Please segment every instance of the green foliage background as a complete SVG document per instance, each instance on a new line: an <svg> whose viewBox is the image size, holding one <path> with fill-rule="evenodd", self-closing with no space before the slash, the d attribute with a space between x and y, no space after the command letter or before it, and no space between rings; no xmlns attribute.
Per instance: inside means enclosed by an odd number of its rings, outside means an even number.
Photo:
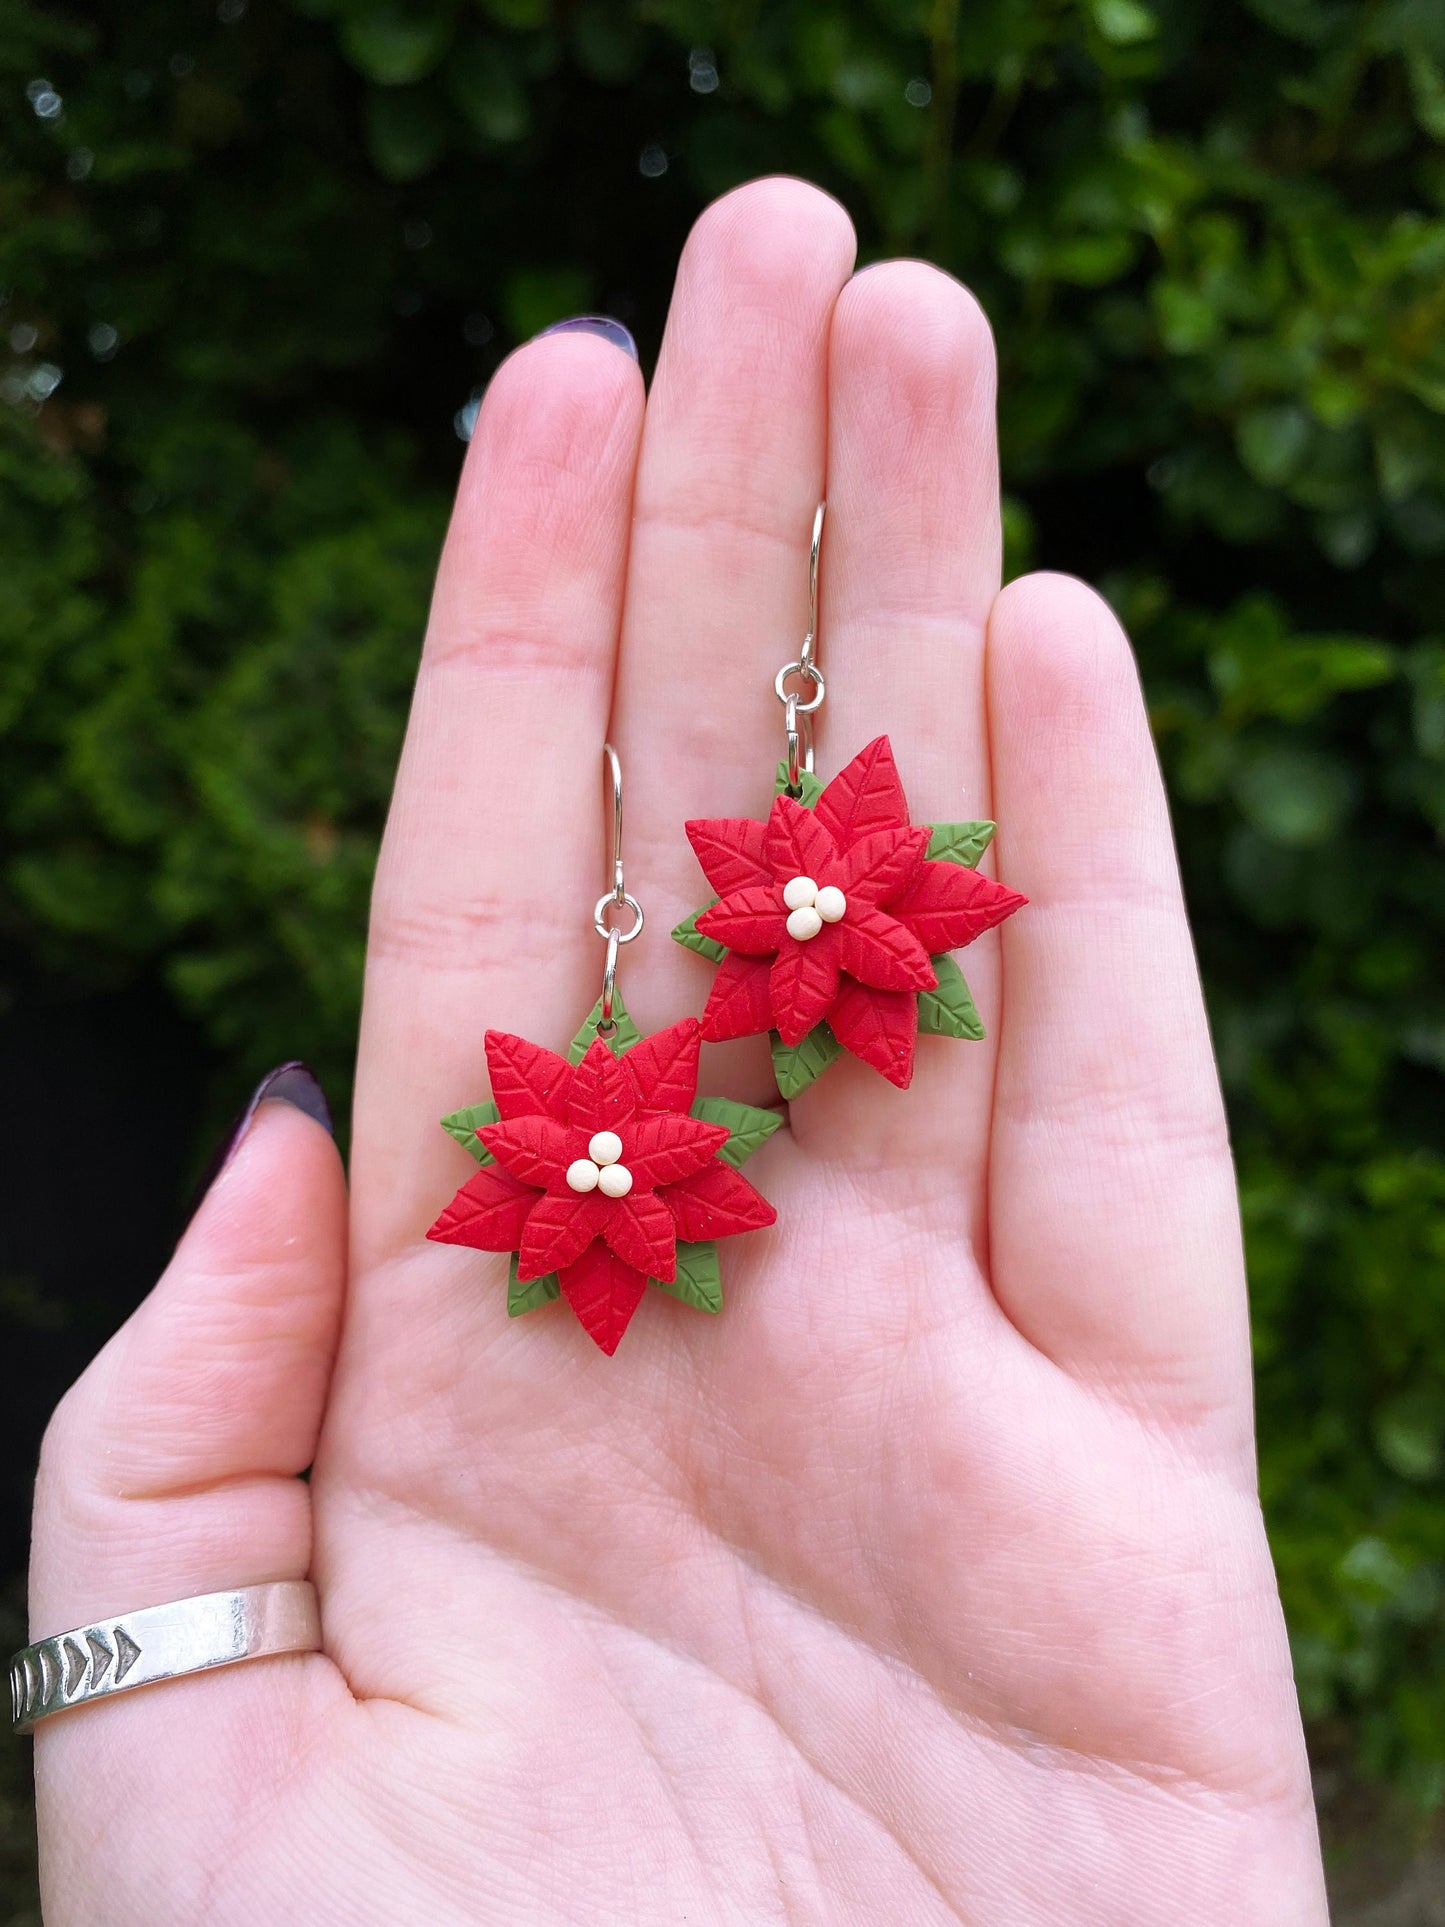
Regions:
<svg viewBox="0 0 1445 1927"><path fill-rule="evenodd" d="M991 313L999 342L1011 568L1046 559L1100 581L1137 637L1171 789L1239 1151L1254 1293L1264 1491L1315 1740L1434 1804L1445 1798L1445 1389L1445 991L1445 618L1445 13L1436 0L783 0L292 0L145 0L91 14L0 0L0 814L0 937L31 964L93 986L159 976L245 1074L302 1051L344 1089L354 1034L367 890L459 444L451 419L509 346L560 314L602 306L655 347L678 243L705 200L757 171L804 172L838 193L858 220L866 254L923 252L968 279Z"/></svg>

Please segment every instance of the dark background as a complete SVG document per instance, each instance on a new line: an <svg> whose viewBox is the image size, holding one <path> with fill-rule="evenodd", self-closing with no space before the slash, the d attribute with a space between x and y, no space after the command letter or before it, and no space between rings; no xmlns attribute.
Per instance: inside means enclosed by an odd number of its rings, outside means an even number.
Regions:
<svg viewBox="0 0 1445 1927"><path fill-rule="evenodd" d="M345 1117L368 883L468 403L507 349L561 314L602 309L629 323L651 364L681 240L706 199L758 171L806 173L849 205L868 257L921 252L966 278L998 332L1010 571L1042 561L1098 582L1136 635L1171 793L1239 1155L1255 1312L1263 1489L1291 1625L1341 1920L1397 1927L1438 1918L1445 1737L1442 1311L1445 1307L1445 866L1445 13L1435 0L1011 0L708 5L634 0L165 0L71 11L0 0L0 1481L5 1630L18 1644L29 1481L48 1408L163 1265L207 1156L256 1075L286 1056L308 1056ZM35 1919L24 1748L0 1751L0 1919Z"/></svg>

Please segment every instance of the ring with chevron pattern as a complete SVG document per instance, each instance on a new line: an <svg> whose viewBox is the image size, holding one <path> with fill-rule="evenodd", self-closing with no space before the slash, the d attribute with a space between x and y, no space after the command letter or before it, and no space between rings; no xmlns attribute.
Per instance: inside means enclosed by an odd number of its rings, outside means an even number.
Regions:
<svg viewBox="0 0 1445 1927"><path fill-rule="evenodd" d="M24 1733L49 1716L123 1692L256 1658L321 1649L318 1597L308 1581L286 1581L203 1595L103 1618L95 1623L42 1639L16 1653L10 1664L13 1727Z"/></svg>

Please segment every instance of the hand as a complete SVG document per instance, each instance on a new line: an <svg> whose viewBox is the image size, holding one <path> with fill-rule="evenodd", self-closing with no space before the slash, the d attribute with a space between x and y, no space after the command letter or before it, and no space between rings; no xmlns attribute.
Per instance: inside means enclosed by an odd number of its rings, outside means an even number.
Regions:
<svg viewBox="0 0 1445 1927"><path fill-rule="evenodd" d="M1231 1158L1159 778L1130 650L1105 604L1073 580L1037 575L1002 591L990 333L970 295L932 267L896 261L853 277L854 238L841 208L805 184L773 179L736 192L704 214L684 253L653 393L617 346L577 333L537 339L500 369L482 405L443 559L374 900L356 1104L349 1256L342 1168L325 1132L294 1108L265 1104L152 1295L61 1404L43 1452L32 1575L36 1635L189 1593L312 1573L321 1593L326 1654L266 1660L59 1716L36 1735L48 1923L627 1923L1311 1923L1326 1918L1306 1761L1254 1476L1245 1292ZM601 742L610 732L627 772L627 879L647 907L648 937L623 955L626 1001L648 1031L702 1007L710 970L664 937L707 893L681 829L686 816L762 814L782 737L771 680L805 628L808 538L826 479L820 765L828 773L886 728L919 820L997 817L996 863L1030 906L964 956L989 1041L922 1044L908 1093L847 1059L806 1095L748 1173L779 1208L777 1228L724 1246L725 1313L714 1321L652 1291L610 1360L560 1306L508 1322L504 1260L423 1241L468 1166L436 1119L484 1095L487 1026L562 1047L598 993L602 952L590 920L602 873ZM766 1102L766 1050L760 1039L708 1053L703 1087Z"/></svg>

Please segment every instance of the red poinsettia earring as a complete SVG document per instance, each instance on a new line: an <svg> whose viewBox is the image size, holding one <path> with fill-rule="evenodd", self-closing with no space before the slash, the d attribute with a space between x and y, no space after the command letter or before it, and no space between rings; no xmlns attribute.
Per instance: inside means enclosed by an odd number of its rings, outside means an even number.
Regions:
<svg viewBox="0 0 1445 1927"><path fill-rule="evenodd" d="M644 1038L630 1018L615 984L620 947L642 934L642 905L623 887L621 764L610 744L603 747L611 786L612 880L593 910L594 927L607 943L602 992L565 1056L511 1034L489 1031L484 1038L493 1098L447 1115L441 1125L482 1166L459 1190L426 1235L433 1240L511 1255L508 1312L515 1317L563 1296L601 1350L613 1354L649 1283L703 1311L717 1313L722 1305L717 1240L775 1223L775 1211L737 1168L780 1127L779 1114L721 1098L696 1096L702 1030L692 1017ZM626 930L612 922L619 909L633 918Z"/></svg>
<svg viewBox="0 0 1445 1927"><path fill-rule="evenodd" d="M816 661L819 563L824 507L815 516L810 563L810 625L799 656L779 671L774 688L785 710L787 753L777 770L774 801L766 822L738 818L689 821L686 832L716 898L673 930L674 939L719 965L701 1021L708 1042L771 1031L774 1069L781 1095L795 1098L846 1049L902 1089L911 1082L918 1032L977 1040L985 1033L965 980L949 952L971 942L1025 904L1023 895L978 873L976 867L995 830L986 820L913 826L887 736L873 740L825 787L813 773L812 717L825 697L825 681Z"/></svg>

